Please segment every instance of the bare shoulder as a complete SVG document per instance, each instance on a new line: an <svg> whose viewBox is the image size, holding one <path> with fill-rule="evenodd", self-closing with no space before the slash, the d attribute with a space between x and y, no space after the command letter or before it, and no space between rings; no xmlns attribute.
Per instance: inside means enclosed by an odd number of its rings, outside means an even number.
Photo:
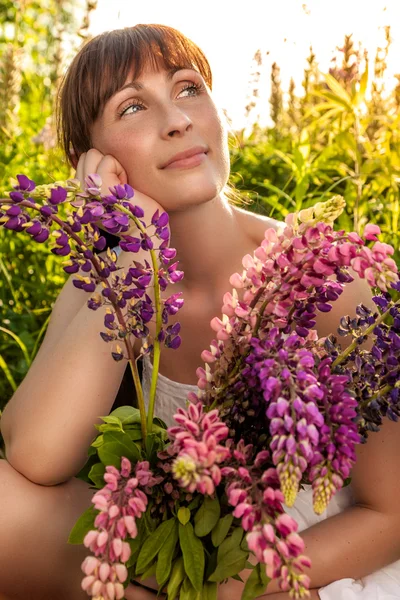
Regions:
<svg viewBox="0 0 400 600"><path fill-rule="evenodd" d="M273 228L277 231L286 225L284 221L280 221L267 216L260 215L241 208L235 207L238 217L241 219L243 226L249 237L255 241L259 245L264 238L265 231L269 228Z"/></svg>

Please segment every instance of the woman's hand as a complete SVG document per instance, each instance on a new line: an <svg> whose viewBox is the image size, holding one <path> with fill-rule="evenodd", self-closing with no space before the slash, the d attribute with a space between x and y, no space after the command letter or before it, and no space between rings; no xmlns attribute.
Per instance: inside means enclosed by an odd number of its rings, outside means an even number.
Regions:
<svg viewBox="0 0 400 600"><path fill-rule="evenodd" d="M75 178L79 180L83 189L86 176L96 173L102 178L101 195L108 195L112 192L108 189L117 185L123 185L127 183L127 175L125 170L113 155L104 155L95 148L91 148L89 151L80 155L77 165ZM165 212L161 205L151 198L143 193L136 190L132 184L134 191L134 195L130 202L135 205L139 205L144 210L144 219L146 223L150 222L153 215L158 208L160 214ZM137 227L132 222L132 226L130 230L123 235L137 233Z"/></svg>

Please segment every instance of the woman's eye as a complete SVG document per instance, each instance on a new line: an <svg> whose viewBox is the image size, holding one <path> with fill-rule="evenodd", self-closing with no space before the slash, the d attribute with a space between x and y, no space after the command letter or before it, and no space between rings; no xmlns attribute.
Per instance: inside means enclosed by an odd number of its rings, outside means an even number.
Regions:
<svg viewBox="0 0 400 600"><path fill-rule="evenodd" d="M118 113L120 117L124 116L128 110L128 109L138 107L138 106L143 108L145 104L137 102L133 102L125 107ZM134 114L136 113L132 113L130 114ZM137 112L139 111L134 111Z"/></svg>
<svg viewBox="0 0 400 600"><path fill-rule="evenodd" d="M192 83L189 85L187 85L180 90L179 95L185 91L193 91L197 93L191 94L186 97L195 97L202 91L204 86L201 84ZM143 108L146 106L141 102L137 100L134 102L132 102L126 106L118 113L120 117L124 116L125 114L135 114L140 111L136 111L129 113L127 113L128 109L138 107Z"/></svg>

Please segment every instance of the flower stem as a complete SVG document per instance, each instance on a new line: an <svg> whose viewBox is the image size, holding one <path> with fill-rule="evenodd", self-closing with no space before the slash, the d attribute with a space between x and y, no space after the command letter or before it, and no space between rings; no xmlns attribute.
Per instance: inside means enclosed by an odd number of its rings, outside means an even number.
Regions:
<svg viewBox="0 0 400 600"><path fill-rule="evenodd" d="M359 404L361 405L359 405L361 409L367 408L370 403L375 399L379 397L384 395L389 392L393 389L393 386L387 384L381 388L374 394Z"/></svg>
<svg viewBox="0 0 400 600"><path fill-rule="evenodd" d="M149 399L149 403L147 417L147 432L151 433L152 431L156 390L158 376L160 357L160 345L159 336L162 326L162 316L161 305L160 290L156 252L154 249L149 249L153 268L154 282L154 292L156 316L156 332L154 342L153 365ZM137 218L133 216L133 219L138 228L142 233L146 233L145 229ZM132 218L132 214L129 210L122 206L118 208ZM143 400L142 388L139 381L141 395ZM142 411L141 413L141 422L142 420Z"/></svg>

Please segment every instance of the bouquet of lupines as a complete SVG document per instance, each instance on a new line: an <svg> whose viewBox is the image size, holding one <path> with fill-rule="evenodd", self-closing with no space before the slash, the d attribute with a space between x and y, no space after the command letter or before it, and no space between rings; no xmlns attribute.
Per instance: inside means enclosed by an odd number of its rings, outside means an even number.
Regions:
<svg viewBox="0 0 400 600"><path fill-rule="evenodd" d="M101 180L97 174L86 177L84 191L77 179L38 187L23 174L7 200L0 200L0 224L15 232L25 231L39 243L48 241L51 227L56 241L51 252L66 257L64 271L77 274L74 286L89 293L88 308L95 310L106 304L102 340L113 343L112 357L117 361L127 358L132 370L139 407L122 406L105 417L88 452L88 462L79 475L95 487L92 504L76 524L68 541L83 544L92 552L83 563L83 589L96 600L122 599L130 578L155 575L160 589L166 590L169 599L217 599L217 585L230 577L239 578L242 569L252 568L241 598L250 600L264 593L271 578L278 578L281 589L296 599L308 597L310 582L305 570L311 566L295 521L283 509L292 506L303 484L312 485L314 511L321 515L336 492L349 482L356 444L366 442L369 432L378 431L384 417L397 421L400 411L400 323L399 278L391 246L378 241L379 227L368 223L362 236L332 229L345 204L340 196L287 216L281 230L267 229L259 249L243 258L244 272L231 275L232 290L223 297L222 318L215 317L210 323L216 337L201 355L206 367L197 370L199 392L189 394L186 409L180 407L174 417L176 424L169 428L153 414L161 343L172 350L180 345L179 323L168 325L169 315L175 315L184 302L178 293L163 301L159 293L184 276L171 261L177 252L169 247L168 214L157 211L146 225L142 209L133 203L134 191L129 185L114 186L108 196L100 194ZM349 268L375 288L375 312L360 303L353 320L344 314L336 333L353 339L344 351L334 335L319 339L314 328L317 311L328 312L352 278ZM91 250L106 247L101 228L119 236L123 252L149 251L149 261L134 261L126 274L117 267L117 255L109 250L102 260ZM141 354L152 353L154 366L147 416L130 336L142 338ZM73 208L65 221L57 215L61 203ZM156 337L152 340L146 323L156 317ZM127 232L132 219L137 227L136 237ZM370 336L373 341L371 351L361 347ZM146 290L154 285L154 304Z"/></svg>

